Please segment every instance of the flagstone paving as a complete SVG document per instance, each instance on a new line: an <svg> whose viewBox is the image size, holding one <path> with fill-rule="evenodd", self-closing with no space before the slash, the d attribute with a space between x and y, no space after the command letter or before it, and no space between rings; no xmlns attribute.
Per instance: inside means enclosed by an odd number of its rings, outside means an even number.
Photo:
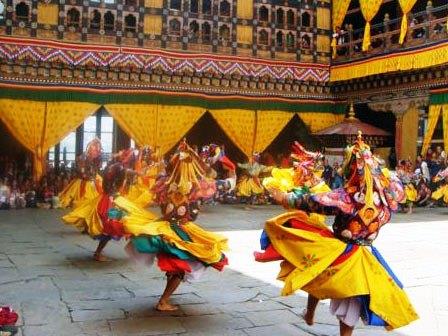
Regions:
<svg viewBox="0 0 448 336"><path fill-rule="evenodd" d="M225 233L230 239L230 267L221 273L210 269L198 283L183 283L172 299L182 308L177 313L160 313L153 309L164 286L164 276L155 268L149 269L132 263L123 252L124 242L111 242L106 249L106 254L114 259L110 262L98 263L90 259L96 243L87 236L82 235L73 228L63 225L59 218L65 212L58 210L42 210L0 211L0 305L9 304L20 313L19 336L71 336L196 335L237 335L261 336L316 335L323 336L338 335L337 321L328 313L328 301L319 306L315 324L312 328L304 324L300 317L306 301L303 293L287 297L280 297L281 283L275 280L279 263L260 264L253 261L252 252L258 248L258 239L264 220L281 212L281 208L274 206L256 207L250 210L238 205L207 207L199 217L198 223L211 230ZM446 243L448 236L447 209L418 209L413 216L397 215L393 223L384 227L376 244L403 282L421 318L418 322L389 334L379 329L360 327L354 334L361 336L401 335L430 336L446 335L445 330L448 324L448 248Z"/></svg>

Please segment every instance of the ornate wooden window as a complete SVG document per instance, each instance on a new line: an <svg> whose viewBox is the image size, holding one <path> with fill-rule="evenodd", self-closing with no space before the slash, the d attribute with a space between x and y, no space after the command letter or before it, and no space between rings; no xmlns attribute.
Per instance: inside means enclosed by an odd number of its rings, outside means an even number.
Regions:
<svg viewBox="0 0 448 336"><path fill-rule="evenodd" d="M190 40L197 41L199 38L199 25L197 21L195 20L191 22L190 21L189 28L189 34L188 32L189 38Z"/></svg>
<svg viewBox="0 0 448 336"><path fill-rule="evenodd" d="M277 25L283 27L284 25L284 10L282 8L278 8L276 14L276 21Z"/></svg>
<svg viewBox="0 0 448 336"><path fill-rule="evenodd" d="M289 32L286 36L286 45L288 50L290 51L295 49L295 35L291 32Z"/></svg>
<svg viewBox="0 0 448 336"><path fill-rule="evenodd" d="M263 29L259 31L258 44L263 45L269 45L269 33L264 29Z"/></svg>
<svg viewBox="0 0 448 336"><path fill-rule="evenodd" d="M181 6L182 2L181 0L170 0L170 9L179 10L181 10Z"/></svg>
<svg viewBox="0 0 448 336"><path fill-rule="evenodd" d="M269 11L267 7L265 6L261 6L259 9L259 21L266 22L270 21L269 20Z"/></svg>
<svg viewBox="0 0 448 336"><path fill-rule="evenodd" d="M284 35L282 31L278 31L276 34L276 46L280 48L284 46Z"/></svg>
<svg viewBox="0 0 448 336"><path fill-rule="evenodd" d="M136 26L137 22L136 18L133 14L129 14L125 17L124 22L125 20L125 31L128 32L136 32Z"/></svg>
<svg viewBox="0 0 448 336"><path fill-rule="evenodd" d="M80 13L78 9L76 8L72 8L68 10L67 15L67 26L69 27L73 27L78 28L80 25Z"/></svg>
<svg viewBox="0 0 448 336"><path fill-rule="evenodd" d="M225 0L223 0L220 2L219 11L220 15L223 16L230 16L231 9L229 1Z"/></svg>
<svg viewBox="0 0 448 336"><path fill-rule="evenodd" d="M175 18L169 21L169 31L170 35L180 35L181 31L181 24L179 20Z"/></svg>
<svg viewBox="0 0 448 336"><path fill-rule="evenodd" d="M126 6L130 6L134 7L137 6L137 0L125 0L125 4Z"/></svg>
<svg viewBox="0 0 448 336"><path fill-rule="evenodd" d="M229 41L230 37L230 31L229 27L225 24L219 28L219 36L221 41L225 42Z"/></svg>
<svg viewBox="0 0 448 336"><path fill-rule="evenodd" d="M211 26L208 22L204 22L202 25L202 38L203 42L209 43L211 40Z"/></svg>
<svg viewBox="0 0 448 336"><path fill-rule="evenodd" d="M293 10L291 9L287 11L287 25L288 29L294 29L295 27L295 14Z"/></svg>
<svg viewBox="0 0 448 336"><path fill-rule="evenodd" d="M199 5L198 0L190 0L190 12L194 13L198 13L199 7Z"/></svg>
<svg viewBox="0 0 448 336"><path fill-rule="evenodd" d="M115 28L115 18L114 14L110 11L107 11L104 16L104 27L105 31L113 31Z"/></svg>
<svg viewBox="0 0 448 336"><path fill-rule="evenodd" d="M302 15L302 20L301 25L305 27L310 27L311 25L311 18L309 13L307 12L303 12Z"/></svg>
<svg viewBox="0 0 448 336"><path fill-rule="evenodd" d="M18 21L27 22L29 22L29 16L30 12L29 5L26 3L22 1L15 6L15 11L16 17Z"/></svg>
<svg viewBox="0 0 448 336"><path fill-rule="evenodd" d="M306 49L310 49L311 47L311 40L310 36L306 35L303 35L302 38L301 44L301 48Z"/></svg>
<svg viewBox="0 0 448 336"><path fill-rule="evenodd" d="M212 12L212 7L211 0L203 0L202 5L202 13L205 14L211 14Z"/></svg>
<svg viewBox="0 0 448 336"><path fill-rule="evenodd" d="M91 15L90 26L91 29L100 29L101 21L101 16L100 12L96 9L94 9Z"/></svg>

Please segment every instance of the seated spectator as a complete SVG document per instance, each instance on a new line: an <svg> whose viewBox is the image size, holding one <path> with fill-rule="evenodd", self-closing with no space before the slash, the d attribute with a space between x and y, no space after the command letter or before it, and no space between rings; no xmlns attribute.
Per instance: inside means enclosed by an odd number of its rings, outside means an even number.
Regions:
<svg viewBox="0 0 448 336"><path fill-rule="evenodd" d="M0 179L0 210L5 210L10 209L10 199L11 193L9 185L8 180L9 179L5 178L1 181Z"/></svg>
<svg viewBox="0 0 448 336"><path fill-rule="evenodd" d="M332 182L331 189L338 189L343 187L344 185L343 171L342 168L338 168Z"/></svg>
<svg viewBox="0 0 448 336"><path fill-rule="evenodd" d="M14 180L11 187L10 202L10 207L14 209L22 209L26 207L26 204L25 195L19 188L17 180Z"/></svg>

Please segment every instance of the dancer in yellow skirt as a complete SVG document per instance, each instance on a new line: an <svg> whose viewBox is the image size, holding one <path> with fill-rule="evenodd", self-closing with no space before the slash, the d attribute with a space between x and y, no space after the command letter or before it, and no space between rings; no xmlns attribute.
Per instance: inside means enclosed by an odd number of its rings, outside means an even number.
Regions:
<svg viewBox="0 0 448 336"><path fill-rule="evenodd" d="M239 168L243 170L244 172L236 186L237 196L247 199L247 203L253 204L257 203L258 199L265 191L260 179L260 175L271 171L273 167L269 167L259 163L260 157L258 153L254 153L252 157L249 162L244 164L240 163L237 164Z"/></svg>
<svg viewBox="0 0 448 336"><path fill-rule="evenodd" d="M384 175L375 157L371 154L370 149L359 136L355 144L348 149L344 169L346 173L347 181L344 188L324 193L311 193L295 192L294 187L289 193L274 187L269 187L273 197L289 211L266 222L265 235L262 239L262 248L270 255L256 254L256 258L261 261L282 260L279 278L285 283L282 294L289 295L300 289L308 292L308 304L303 316L307 324L312 325L317 304L320 299L332 299L330 307L332 313L340 320L340 336L350 336L359 318L362 317L366 323L393 329L406 325L418 318L398 279L376 249L371 245L379 232L380 228L390 220L391 212L397 210L398 204L404 197L403 188L399 180L389 178ZM336 215L332 232L315 213Z"/></svg>
<svg viewBox="0 0 448 336"><path fill-rule="evenodd" d="M157 177L164 171L165 165L162 157L158 153L158 149L154 152L151 147L146 146L139 150L138 149L137 159L134 166L134 170L139 174L135 176L133 183L131 183L127 192L124 196L131 201L142 207L146 207L154 203L155 199L155 195L152 189L154 187Z"/></svg>
<svg viewBox="0 0 448 336"><path fill-rule="evenodd" d="M61 208L66 208L71 206L76 207L85 200L92 199L98 196L101 192L101 178L98 174L101 167L101 159L102 149L100 140L96 138L87 144L86 151L76 160L76 169L77 177L70 182L58 196Z"/></svg>
<svg viewBox="0 0 448 336"><path fill-rule="evenodd" d="M445 169L440 171L439 171L433 180L436 183L443 181L443 183L438 189L433 192L431 198L435 200L438 200L443 199L444 204L448 204L448 182L447 184L446 179L448 176L448 168Z"/></svg>
<svg viewBox="0 0 448 336"><path fill-rule="evenodd" d="M198 200L200 195L197 191L202 188L201 183L205 177L205 167L197 154L183 141L168 165L169 175L161 178L157 181L156 188L157 202L161 205L162 219L153 219L151 214L139 209L134 210L127 208L128 213L124 218L124 226L126 233L132 236L126 250L135 259L151 264L157 259L158 267L167 274L167 282L166 287L156 307L157 310L166 311L173 311L179 308L169 302L170 297L178 287L182 280L194 280L209 266L221 271L228 262L223 252L227 247L227 238L207 231L192 222L198 215ZM121 199L116 199L116 205L121 206Z"/></svg>
<svg viewBox="0 0 448 336"><path fill-rule="evenodd" d="M418 194L417 190L414 185L414 177L415 175L413 171L411 162L403 160L397 165L396 172L397 176L399 180L400 180L404 187L405 195L406 196L401 203L408 208L407 214L412 214L413 206L417 200Z"/></svg>
<svg viewBox="0 0 448 336"><path fill-rule="evenodd" d="M107 260L102 253L108 242L112 239L118 240L129 235L123 226L123 217L125 212L142 213L144 212L146 217L156 218L153 214L146 212L140 207L120 195L120 190L123 190L126 181L138 174L133 170L129 169L134 159L133 152L128 150L115 155L103 172L103 178L102 193L94 198L83 201L71 212L63 217L64 223L77 227L79 230L88 234L94 239L99 241L94 256L95 260L99 261L103 261Z"/></svg>

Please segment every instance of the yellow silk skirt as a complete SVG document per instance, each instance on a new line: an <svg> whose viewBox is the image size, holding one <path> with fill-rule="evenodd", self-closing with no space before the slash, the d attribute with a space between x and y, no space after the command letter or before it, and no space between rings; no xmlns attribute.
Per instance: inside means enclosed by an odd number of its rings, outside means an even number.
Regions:
<svg viewBox="0 0 448 336"><path fill-rule="evenodd" d="M436 200L438 200L442 198L443 196L443 201L446 203L448 203L448 184L440 187L435 191L433 192L431 197Z"/></svg>
<svg viewBox="0 0 448 336"><path fill-rule="evenodd" d="M347 244L331 236L327 237L312 231L290 228L283 226L289 219L295 219L319 229L331 232L325 225L318 216L309 216L305 213L300 211L294 211L283 214L268 221L265 228L273 246L284 258L278 278L284 282L283 295L289 295L300 289L320 299L341 299L365 295L370 295L370 309L384 320L389 325L388 329L399 328L419 318L404 291L394 282L389 274L371 253L367 247L360 246L349 258L334 266L330 265L345 251Z"/></svg>
<svg viewBox="0 0 448 336"><path fill-rule="evenodd" d="M259 195L263 193L264 189L262 185L260 185L260 184L256 178L252 177L243 176L239 182L238 182L236 187L237 193L238 196L249 197L253 195Z"/></svg>
<svg viewBox="0 0 448 336"><path fill-rule="evenodd" d="M81 202L73 211L62 217L63 221L67 224L75 227L81 231L88 233L92 237L96 237L103 234L103 225L98 212L98 205L102 198L102 195L99 195L94 198ZM123 197L117 197L114 201L114 205L126 212L131 212L138 218L142 218L142 222L155 219L157 216Z"/></svg>
<svg viewBox="0 0 448 336"><path fill-rule="evenodd" d="M99 194L95 185L95 182L91 181L85 181L85 191L83 196L82 193L82 186L83 180L79 178L76 178L67 185L64 190L60 192L58 196L60 201L61 208L66 208L71 206L76 207L81 203L86 200L95 198Z"/></svg>
<svg viewBox="0 0 448 336"><path fill-rule="evenodd" d="M191 239L191 241L185 241L181 239L171 227L170 222L160 219L156 219L153 213L134 205L123 197L118 197L114 202L118 207L124 210L128 213L123 220L124 229L127 234L131 236L147 235L154 236L161 236L165 242L173 245L177 248L188 252L205 263L210 264L216 263L221 260L223 251L228 250L227 241L227 237L207 231L192 222L185 223L181 228Z"/></svg>
<svg viewBox="0 0 448 336"><path fill-rule="evenodd" d="M130 186L128 194L126 196L127 199L142 207L146 207L152 204L155 196L145 184L139 183L137 183Z"/></svg>
<svg viewBox="0 0 448 336"><path fill-rule="evenodd" d="M417 199L418 193L413 184L408 184L406 185L405 185L404 189L406 197L406 201L409 202L415 202Z"/></svg>

